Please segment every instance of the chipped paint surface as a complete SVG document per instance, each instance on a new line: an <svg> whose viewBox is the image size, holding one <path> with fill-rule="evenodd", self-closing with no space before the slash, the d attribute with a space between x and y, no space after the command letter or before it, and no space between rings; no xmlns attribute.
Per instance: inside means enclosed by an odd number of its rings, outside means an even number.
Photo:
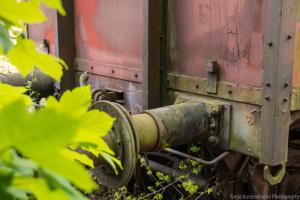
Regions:
<svg viewBox="0 0 300 200"><path fill-rule="evenodd" d="M143 14L144 1L136 0L108 0L88 0L90 1L75 0L75 29L77 52L77 57L98 62L129 67L142 68L143 46L144 21Z"/></svg>
<svg viewBox="0 0 300 200"><path fill-rule="evenodd" d="M219 99L220 103L229 104L231 105L231 113L229 125L229 142L228 146L230 150L239 152L256 157L258 158L259 154L260 132L261 128L260 119L260 106L258 106L242 103L224 100ZM191 98L198 98L204 101L207 100L216 100L215 98L199 95L193 95L189 93L179 92L173 90L168 90L165 99L165 104L172 104L180 99ZM223 132L220 134L224 134Z"/></svg>
<svg viewBox="0 0 300 200"><path fill-rule="evenodd" d="M37 45L38 46L42 44L44 39L48 41L50 49L50 53L54 55L55 55L55 11L49 8L45 7L42 7L43 10L48 19L46 22L37 24L28 25L28 34L29 38L33 40Z"/></svg>
<svg viewBox="0 0 300 200"><path fill-rule="evenodd" d="M187 75L196 76L203 78L207 77L207 73L205 72L204 65L207 60L216 60L220 65L220 80L253 86L260 86L262 82L263 35L263 5L265 1L257 0L191 0L187 1L177 0L173 0L169 9L169 28L171 28L168 33L169 41L169 59L168 70L173 71Z"/></svg>

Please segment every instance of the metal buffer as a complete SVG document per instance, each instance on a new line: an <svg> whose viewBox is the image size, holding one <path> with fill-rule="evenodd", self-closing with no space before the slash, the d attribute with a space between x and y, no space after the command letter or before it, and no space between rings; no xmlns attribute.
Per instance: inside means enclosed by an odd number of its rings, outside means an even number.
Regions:
<svg viewBox="0 0 300 200"><path fill-rule="evenodd" d="M117 176L112 169L106 163L99 159L95 160L95 167L92 172L99 183L110 188L117 188L127 183L130 179L133 173L139 153L155 151L169 147L198 142L209 142L211 137L216 138L214 145L218 147L219 139L219 131L222 124L222 112L223 106L218 103L212 102L194 101L148 110L140 114L134 115L130 115L124 107L116 103L107 101L98 101L92 105L91 109L98 109L106 112L116 119L113 127L107 136L104 138L108 144L116 153L116 157L122 161L123 167Z"/></svg>

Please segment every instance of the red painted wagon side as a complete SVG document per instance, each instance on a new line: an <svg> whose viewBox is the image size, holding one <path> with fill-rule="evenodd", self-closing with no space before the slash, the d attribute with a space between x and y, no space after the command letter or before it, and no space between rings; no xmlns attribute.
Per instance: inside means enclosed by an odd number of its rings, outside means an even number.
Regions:
<svg viewBox="0 0 300 200"><path fill-rule="evenodd" d="M43 51L48 52L54 55L55 55L55 49L56 33L55 25L56 17L56 13L52 10L48 8L43 8L43 10L48 19L45 23L39 24L29 25L27 29L27 33L28 37L34 41Z"/></svg>
<svg viewBox="0 0 300 200"><path fill-rule="evenodd" d="M289 127L299 127L300 93L300 1L292 0L163 0L76 0L63 2L69 14L66 19L54 13L55 23L50 20L50 25L40 25L29 27L29 36L39 42L43 39L49 40L51 52L67 60L72 72L79 76L84 72L88 73L89 82L95 94L99 89L123 95L124 99L119 99L131 113L141 113L145 108L177 103L191 97L207 101L215 101L223 103L231 107L227 132L221 133L222 148L243 153L258 158L262 164L273 165L284 164L287 160ZM70 74L69 79L76 77ZM51 11L49 15L52 20Z"/></svg>
<svg viewBox="0 0 300 200"><path fill-rule="evenodd" d="M95 88L108 88L124 92L125 96L125 100L132 113L136 113L141 112L146 105L143 105L143 99L147 93L144 90L143 80L147 80L143 73L146 67L144 61L144 49L146 44L144 42L144 32L147 28L145 22L145 18L144 14L146 7L146 1L132 0L124 1L89 0L88 3L78 0L74 3L75 9L76 64L77 70L89 72L92 85Z"/></svg>

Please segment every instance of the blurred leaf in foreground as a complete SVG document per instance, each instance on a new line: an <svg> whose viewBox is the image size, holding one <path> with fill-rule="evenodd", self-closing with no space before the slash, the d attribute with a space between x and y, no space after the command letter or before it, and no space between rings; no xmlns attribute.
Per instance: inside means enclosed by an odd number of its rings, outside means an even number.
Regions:
<svg viewBox="0 0 300 200"><path fill-rule="evenodd" d="M62 70L62 66L66 66L64 62L58 58L52 57L51 55L39 52L37 50L35 45L31 40L19 38L17 41L17 44L8 51L8 57L11 63L16 66L16 67L20 73L24 76L33 71L34 67L38 67L42 72L58 81L60 81L63 72Z"/></svg>

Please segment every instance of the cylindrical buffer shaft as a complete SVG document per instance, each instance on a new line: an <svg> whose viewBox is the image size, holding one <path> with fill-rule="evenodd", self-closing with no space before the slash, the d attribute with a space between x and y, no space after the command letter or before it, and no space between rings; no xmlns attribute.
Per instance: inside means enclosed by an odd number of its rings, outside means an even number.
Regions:
<svg viewBox="0 0 300 200"><path fill-rule="evenodd" d="M145 111L144 113L132 116L133 122L136 128L136 134L138 135L140 147L140 152L151 151L167 147L197 142L205 140L211 131L214 121L212 118L212 113L216 113L219 107L217 106L210 106L203 102L192 102L188 103L182 103Z"/></svg>
<svg viewBox="0 0 300 200"><path fill-rule="evenodd" d="M152 118L149 114L144 113L142 114L133 115L132 117L132 121L133 121L138 140L139 140L139 151L142 152L154 150L157 146L160 140L159 129L156 122L153 117Z"/></svg>
<svg viewBox="0 0 300 200"><path fill-rule="evenodd" d="M217 103L197 101L176 104L146 111L140 114L134 115L130 115L126 109L119 104L107 101L99 101L93 104L92 109L98 109L106 112L116 119L112 129L104 139L107 143L114 151L117 158L123 163L123 168L118 175L115 175L112 170L108 170L104 161L99 157L92 172L96 177L98 182L110 188L116 188L126 184L130 179L133 173L137 159L138 153L150 151L155 151L167 147L181 145L198 142L205 141L212 135L216 135L218 131L219 126L220 114L222 105Z"/></svg>

